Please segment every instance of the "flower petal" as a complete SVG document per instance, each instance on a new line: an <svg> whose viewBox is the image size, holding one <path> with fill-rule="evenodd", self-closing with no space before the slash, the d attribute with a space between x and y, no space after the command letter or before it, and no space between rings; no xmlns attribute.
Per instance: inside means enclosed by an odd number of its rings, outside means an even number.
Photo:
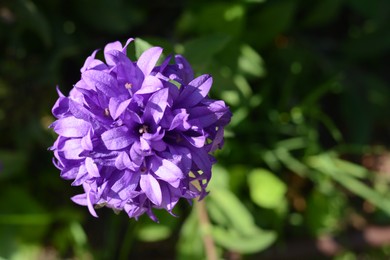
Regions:
<svg viewBox="0 0 390 260"><path fill-rule="evenodd" d="M88 156L85 160L85 166L88 173L91 177L100 177L99 169L98 168L94 161L89 157Z"/></svg>
<svg viewBox="0 0 390 260"><path fill-rule="evenodd" d="M177 113L172 120L170 126L169 125L169 130L172 130L176 128L181 131L185 131L189 129L192 126L187 122L189 115L184 108L179 110L176 110Z"/></svg>
<svg viewBox="0 0 390 260"><path fill-rule="evenodd" d="M145 76L149 75L155 66L163 50L161 47L152 47L142 53L137 62L137 66L141 69Z"/></svg>
<svg viewBox="0 0 390 260"><path fill-rule="evenodd" d="M81 159L80 155L83 151L83 149L81 145L81 139L69 139L64 142L62 147L59 149L58 150L62 152L63 152L65 158L67 159L74 160Z"/></svg>
<svg viewBox="0 0 390 260"><path fill-rule="evenodd" d="M230 113L229 109L225 104L223 101L214 101L216 102L211 102L206 106L197 106L189 110L190 118L190 124L196 124L204 128L217 123L217 121L224 117L228 116L229 120L230 118ZM229 122L229 121L225 122L220 122L225 125ZM198 120L195 123L194 120ZM225 121L227 120L222 120Z"/></svg>
<svg viewBox="0 0 390 260"><path fill-rule="evenodd" d="M67 118L63 118L59 119L52 124L53 129L56 133L65 137L81 137L85 136L90 128L91 127L89 123L81 119L78 119L74 117L65 117Z"/></svg>
<svg viewBox="0 0 390 260"><path fill-rule="evenodd" d="M91 138L91 130L89 130L87 134L81 139L81 146L84 150L89 151L93 150L93 146Z"/></svg>
<svg viewBox="0 0 390 260"><path fill-rule="evenodd" d="M144 114L145 120L146 121L154 120L152 121L156 124L158 124L159 123L163 116L166 108L168 104L167 102L169 90L165 88L154 93L150 98L145 108Z"/></svg>
<svg viewBox="0 0 390 260"><path fill-rule="evenodd" d="M207 95L212 85L213 80L211 76L209 75L203 75L196 78L189 83L189 84L182 87L182 90L176 102L182 106L188 108L188 107L192 107L194 106L204 99Z"/></svg>
<svg viewBox="0 0 390 260"><path fill-rule="evenodd" d="M156 205L161 205L162 199L162 194L159 182L151 175L149 174L142 174L140 180L140 185L141 189L145 192L145 194L149 199L150 201Z"/></svg>
<svg viewBox="0 0 390 260"><path fill-rule="evenodd" d="M127 152L124 151L119 153L115 161L115 167L120 170L129 169L135 170L129 156Z"/></svg>
<svg viewBox="0 0 390 260"><path fill-rule="evenodd" d="M181 75L180 75L184 84L188 84L194 78L194 74L192 69L190 65L186 59L181 55L175 55L175 60L178 67L179 71L181 71Z"/></svg>
<svg viewBox="0 0 390 260"><path fill-rule="evenodd" d="M99 90L105 95L108 97L114 97L118 95L119 93L117 85L117 82L115 78L109 74L105 72L96 70L89 70L82 73L82 77L85 82L89 85L94 86Z"/></svg>
<svg viewBox="0 0 390 260"><path fill-rule="evenodd" d="M159 159L155 158L152 162L151 166L151 170L162 180L163 180L172 186L176 188L180 185L180 181L183 177L183 173L181 169L176 165L170 161L168 160L159 158Z"/></svg>
<svg viewBox="0 0 390 260"><path fill-rule="evenodd" d="M163 88L163 84L162 84L161 80L154 76L149 75L147 76L146 76L142 84L142 87L135 93L138 94L146 94L155 92L160 89Z"/></svg>
<svg viewBox="0 0 390 260"><path fill-rule="evenodd" d="M104 53L105 59L107 64L113 66L117 64L121 59L121 58L125 57L128 59L126 55L126 48L129 43L134 39L131 38L129 39L128 39L125 45L125 46L122 47L122 44L118 41L107 44L104 49Z"/></svg>
<svg viewBox="0 0 390 260"><path fill-rule="evenodd" d="M131 99L128 99L124 101L122 101L116 98L111 98L109 102L109 110L111 117L115 120L126 110L129 105L131 101Z"/></svg>
<svg viewBox="0 0 390 260"><path fill-rule="evenodd" d="M122 126L120 127L114 128L107 131L102 134L101 137L107 149L112 150L117 150L125 148L134 142L134 138L131 137L128 130L126 126Z"/></svg>

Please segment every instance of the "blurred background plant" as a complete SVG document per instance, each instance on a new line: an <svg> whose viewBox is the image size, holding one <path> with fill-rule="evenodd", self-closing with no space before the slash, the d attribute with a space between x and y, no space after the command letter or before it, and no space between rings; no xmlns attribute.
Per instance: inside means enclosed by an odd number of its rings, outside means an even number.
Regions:
<svg viewBox="0 0 390 260"><path fill-rule="evenodd" d="M390 134L390 91L389 87L390 31L390 2L386 0L331 0L313 1L291 0L237 0L233 1L179 0L146 1L102 0L2 0L0 7L0 257L12 259L204 259L207 247L213 247L220 259L310 259L323 256L338 259L390 259ZM79 70L88 55L108 42L118 40L124 41L129 37L137 37L134 55L152 45L163 46L166 53L184 53L198 74L210 73L214 76L213 98L223 98L232 109L234 117L226 133L225 148L217 154L218 161L205 203L193 207L184 201L176 208L177 218L156 211L161 223L154 223L145 217L137 221L128 219L125 214L114 215L109 209L99 210L99 219L92 218L86 209L73 204L69 198L81 191L60 179L58 170L51 163L51 153L46 149L53 143L54 135L47 127L53 120L50 110L56 99L55 85L67 93L80 76Z"/></svg>

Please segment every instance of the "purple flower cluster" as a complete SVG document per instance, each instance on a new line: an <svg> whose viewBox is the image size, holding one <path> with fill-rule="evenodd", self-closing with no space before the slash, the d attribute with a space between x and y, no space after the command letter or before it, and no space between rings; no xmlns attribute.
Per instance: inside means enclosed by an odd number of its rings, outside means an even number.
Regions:
<svg viewBox="0 0 390 260"><path fill-rule="evenodd" d="M224 128L230 121L231 113L223 101L210 99L207 95L212 85L212 76L202 75L195 78L191 67L182 56L168 57L157 67L157 63L162 53L162 47L152 47L144 52L135 63L126 56L126 47L133 39L129 39L124 46L119 42L108 43L104 49L105 62L95 58L96 51L87 58L81 70L81 78L66 97L58 89L59 97L51 112L58 119L50 126L59 136L51 148L55 157L54 163L61 172L61 177L72 181L73 186L83 185L84 193L73 197L74 202L88 207L91 214L97 218L95 208L106 206L118 211L125 210L129 217L137 218L144 213L156 221L152 208L164 209L171 213L180 198L191 199L199 197L201 199L207 194L206 187L211 177L211 168L215 160L211 153L222 146Z"/></svg>

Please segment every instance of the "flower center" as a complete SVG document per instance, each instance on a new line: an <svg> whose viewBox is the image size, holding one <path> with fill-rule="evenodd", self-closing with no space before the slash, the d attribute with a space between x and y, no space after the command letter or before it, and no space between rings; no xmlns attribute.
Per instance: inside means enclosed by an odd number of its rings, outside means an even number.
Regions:
<svg viewBox="0 0 390 260"><path fill-rule="evenodd" d="M148 125L145 125L145 124L141 126L138 131L140 134L148 133L149 129Z"/></svg>
<svg viewBox="0 0 390 260"><path fill-rule="evenodd" d="M108 108L105 108L104 111L104 115L108 117L109 115L110 117L110 113Z"/></svg>

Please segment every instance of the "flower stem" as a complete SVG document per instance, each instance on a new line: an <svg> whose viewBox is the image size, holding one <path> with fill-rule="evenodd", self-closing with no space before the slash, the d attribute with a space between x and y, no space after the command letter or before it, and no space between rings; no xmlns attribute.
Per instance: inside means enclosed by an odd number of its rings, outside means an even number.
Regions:
<svg viewBox="0 0 390 260"><path fill-rule="evenodd" d="M201 200L203 201L195 201L196 206L202 234L202 237L204 245L207 260L216 260L218 259L215 244L211 234L211 226L206 207L205 200Z"/></svg>

